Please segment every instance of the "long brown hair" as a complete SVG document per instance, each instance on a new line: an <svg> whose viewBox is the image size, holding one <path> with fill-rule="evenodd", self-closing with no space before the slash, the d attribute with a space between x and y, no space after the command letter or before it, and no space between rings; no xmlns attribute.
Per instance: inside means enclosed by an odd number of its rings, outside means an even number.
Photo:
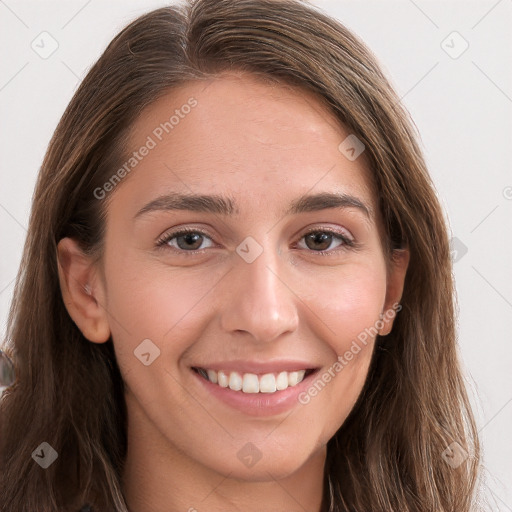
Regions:
<svg viewBox="0 0 512 512"><path fill-rule="evenodd" d="M121 489L121 473L126 450L126 414L122 379L110 340L104 344L89 343L68 315L58 285L56 245L65 236L75 237L86 252L101 258L107 200L99 201L94 194L126 158L125 139L142 109L173 88L188 81L209 78L228 68L250 72L279 82L296 85L315 93L345 126L365 144L385 229L389 258L395 249L407 246L411 253L400 310L390 335L377 340L367 380L354 410L328 444L322 511L466 512L472 509L480 459L478 438L456 352L454 292L447 228L410 119L370 51L349 29L301 0L193 0L189 3L157 9L137 19L116 36L78 88L53 135L38 178L25 247L9 317L6 348L16 364L17 382L5 392L1 402L1 439L0 512L78 510L83 502L90 502L97 510L127 512ZM45 471L32 461L31 454L44 441L57 451L58 459ZM443 455L450 445L463 448L470 456L455 468Z"/></svg>

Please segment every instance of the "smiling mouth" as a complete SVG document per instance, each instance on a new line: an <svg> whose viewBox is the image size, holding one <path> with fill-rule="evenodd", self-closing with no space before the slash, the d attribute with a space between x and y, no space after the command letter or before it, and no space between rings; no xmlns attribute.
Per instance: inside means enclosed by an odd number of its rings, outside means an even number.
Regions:
<svg viewBox="0 0 512 512"><path fill-rule="evenodd" d="M242 373L234 371L229 372L194 367L191 369L197 373L206 380L221 387L244 393L265 393L270 394L295 386L301 382L312 373L316 371L315 369L305 369L294 371L284 371L259 375L252 373Z"/></svg>

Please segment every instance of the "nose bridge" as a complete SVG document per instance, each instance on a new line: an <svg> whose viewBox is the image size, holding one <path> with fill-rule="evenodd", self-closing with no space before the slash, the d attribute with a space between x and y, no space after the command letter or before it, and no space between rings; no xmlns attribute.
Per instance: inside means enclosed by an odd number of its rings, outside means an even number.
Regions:
<svg viewBox="0 0 512 512"><path fill-rule="evenodd" d="M266 242L259 243L249 237L238 246L233 269L230 273L230 277L228 295L229 299L223 303L224 309L221 314L223 327L227 332L246 331L255 340L262 342L274 340L282 334L296 329L298 319L295 296L286 282L284 274L284 263L271 243L271 239L266 237Z"/></svg>

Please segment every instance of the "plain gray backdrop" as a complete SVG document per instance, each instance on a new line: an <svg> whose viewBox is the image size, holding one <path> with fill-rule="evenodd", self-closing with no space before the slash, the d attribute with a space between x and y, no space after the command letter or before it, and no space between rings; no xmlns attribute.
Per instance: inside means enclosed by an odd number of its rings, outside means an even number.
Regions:
<svg viewBox="0 0 512 512"><path fill-rule="evenodd" d="M487 478L485 490L494 510L512 511L512 334L512 173L510 168L512 139L512 0L452 1L407 0L393 1L318 1L312 3L334 16L364 40L377 57L416 124L429 168L450 224L459 307L459 340L460 352L484 446ZM35 180L51 135L81 79L115 34L136 16L166 3L159 1L80 0L40 1L0 0L0 116L0 159L0 340L5 338L6 321L24 241Z"/></svg>

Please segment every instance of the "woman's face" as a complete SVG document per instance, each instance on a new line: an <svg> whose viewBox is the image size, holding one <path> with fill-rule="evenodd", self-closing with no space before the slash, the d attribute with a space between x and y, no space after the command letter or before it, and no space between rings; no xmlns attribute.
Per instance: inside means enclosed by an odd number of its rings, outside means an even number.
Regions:
<svg viewBox="0 0 512 512"><path fill-rule="evenodd" d="M91 278L91 292L102 308L126 388L129 428L161 455L185 456L193 462L222 473L255 480L291 474L324 449L351 410L363 386L373 350L375 325L386 335L393 321L377 322L400 298L406 262L387 268L381 242L376 197L370 181L364 152L358 157L337 148L350 135L312 95L276 85L269 85L243 74L225 74L211 81L189 83L167 94L145 110L133 129L128 148L137 152L127 174L110 193L101 278ZM87 337L97 342L106 340L92 334ZM217 383L206 380L204 372Z"/></svg>

